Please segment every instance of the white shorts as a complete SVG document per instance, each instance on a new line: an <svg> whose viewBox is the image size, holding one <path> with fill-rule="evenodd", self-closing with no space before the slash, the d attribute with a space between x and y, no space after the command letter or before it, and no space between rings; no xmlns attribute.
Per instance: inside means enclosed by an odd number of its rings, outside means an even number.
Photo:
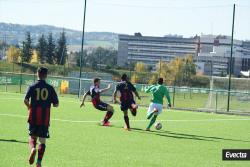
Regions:
<svg viewBox="0 0 250 167"><path fill-rule="evenodd" d="M156 108L158 111L158 115L162 113L163 105L162 104L154 103L151 102L148 109L147 116L151 115L150 114L154 112L154 108Z"/></svg>

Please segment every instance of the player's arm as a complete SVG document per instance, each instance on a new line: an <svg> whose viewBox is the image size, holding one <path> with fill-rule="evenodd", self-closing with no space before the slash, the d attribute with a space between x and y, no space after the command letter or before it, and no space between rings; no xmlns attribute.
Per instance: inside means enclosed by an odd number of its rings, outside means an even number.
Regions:
<svg viewBox="0 0 250 167"><path fill-rule="evenodd" d="M111 88L111 84L108 84L108 86L106 88L102 89L99 90L100 93L106 92L107 91Z"/></svg>
<svg viewBox="0 0 250 167"><path fill-rule="evenodd" d="M117 90L118 92L117 88L116 88L113 93L113 102L116 103L118 102L116 96L117 98Z"/></svg>
<svg viewBox="0 0 250 167"><path fill-rule="evenodd" d="M30 101L29 100L31 96L31 88L29 87L27 91L24 99L24 103L29 110L30 107Z"/></svg>
<svg viewBox="0 0 250 167"><path fill-rule="evenodd" d="M90 95L90 91L86 92L83 96L82 102L80 106L80 107L84 106L85 98L86 100L87 95Z"/></svg>
<svg viewBox="0 0 250 167"><path fill-rule="evenodd" d="M52 101L53 107L58 107L59 106L59 102L57 94L54 88L52 88Z"/></svg>
<svg viewBox="0 0 250 167"><path fill-rule="evenodd" d="M139 95L139 94L133 84L129 83L132 89L132 90L137 98L140 100L141 98Z"/></svg>
<svg viewBox="0 0 250 167"><path fill-rule="evenodd" d="M138 95L140 94L135 90L134 92L137 98L140 100L142 98Z"/></svg>
<svg viewBox="0 0 250 167"><path fill-rule="evenodd" d="M168 107L172 107L171 102L171 101L168 89L166 87L165 89L165 95L167 99L168 103Z"/></svg>
<svg viewBox="0 0 250 167"><path fill-rule="evenodd" d="M154 87L154 85L152 85L150 86L146 88L145 89L146 94L147 93L151 92Z"/></svg>
<svg viewBox="0 0 250 167"><path fill-rule="evenodd" d="M28 99L26 99L25 98L24 103L29 110L30 107L30 103Z"/></svg>

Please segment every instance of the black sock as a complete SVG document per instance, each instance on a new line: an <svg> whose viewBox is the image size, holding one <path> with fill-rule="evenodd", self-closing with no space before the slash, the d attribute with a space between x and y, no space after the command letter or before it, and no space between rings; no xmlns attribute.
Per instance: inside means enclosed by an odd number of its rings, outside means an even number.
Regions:
<svg viewBox="0 0 250 167"><path fill-rule="evenodd" d="M127 128L130 128L129 121L129 117L128 116L124 116L124 120L126 124Z"/></svg>
<svg viewBox="0 0 250 167"><path fill-rule="evenodd" d="M107 112L105 116L104 121L105 123L109 121L108 120L112 117L113 113L114 112L108 111Z"/></svg>

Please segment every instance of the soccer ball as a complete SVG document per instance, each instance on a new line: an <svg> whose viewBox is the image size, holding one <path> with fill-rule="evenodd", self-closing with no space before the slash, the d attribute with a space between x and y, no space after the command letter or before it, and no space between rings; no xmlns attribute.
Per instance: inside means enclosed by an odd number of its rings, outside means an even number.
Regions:
<svg viewBox="0 0 250 167"><path fill-rule="evenodd" d="M162 124L159 122L158 121L155 125L155 129L158 130L162 129Z"/></svg>

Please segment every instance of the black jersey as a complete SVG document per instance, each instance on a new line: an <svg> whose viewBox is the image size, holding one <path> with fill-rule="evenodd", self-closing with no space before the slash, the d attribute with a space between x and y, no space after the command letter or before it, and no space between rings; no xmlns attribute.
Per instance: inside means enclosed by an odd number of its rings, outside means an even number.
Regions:
<svg viewBox="0 0 250 167"><path fill-rule="evenodd" d="M116 87L116 90L119 91L120 91L121 97L120 95L120 100L121 102L125 102L134 100L133 93L134 92L136 92L136 89L131 82L125 81L121 81L123 82L119 82Z"/></svg>

